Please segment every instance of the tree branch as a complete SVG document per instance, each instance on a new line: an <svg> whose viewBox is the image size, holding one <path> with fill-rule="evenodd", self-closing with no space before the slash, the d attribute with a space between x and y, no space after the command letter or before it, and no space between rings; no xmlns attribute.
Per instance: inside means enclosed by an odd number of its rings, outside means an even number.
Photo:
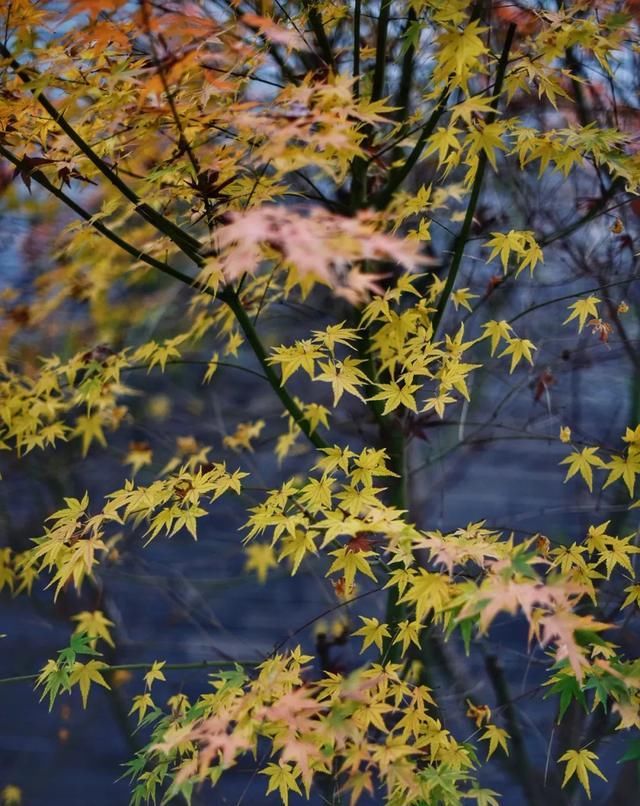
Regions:
<svg viewBox="0 0 640 806"><path fill-rule="evenodd" d="M371 98L372 101L378 101L383 96L387 56L386 47L391 4L391 0L381 0L377 30L376 51L376 57L373 80Z"/></svg>
<svg viewBox="0 0 640 806"><path fill-rule="evenodd" d="M117 190L134 205L136 212L159 230L167 234L186 255L198 263L200 245L199 241L191 236L140 199L138 195L121 179L78 133L48 99L43 92L32 91L33 95L49 115L80 150ZM0 43L0 55L10 60L10 65L19 78L26 84L30 83L33 77L30 73L35 72L25 70L14 58L6 46ZM36 77L40 74L35 73Z"/></svg>
<svg viewBox="0 0 640 806"><path fill-rule="evenodd" d="M439 98L437 104L429 118L423 127L419 137L414 147L402 166L393 169L390 173L387 185L373 197L372 202L377 209L383 209L387 206L393 195L412 170L420 157L429 138L433 132L439 120L446 109L449 95L449 89L445 88Z"/></svg>
<svg viewBox="0 0 640 806"><path fill-rule="evenodd" d="M229 285L217 294L205 284L140 250L120 237L100 221L93 220L92 216L65 193L51 183L41 170L31 172L30 177L61 201L103 235L137 260L141 260L159 271L189 286L199 292L223 301L230 307L263 369L266 378L286 409L308 439L316 448L325 448L329 445L315 432L297 404L282 385L281 379L268 362L265 350L250 319L243 308L236 292ZM0 154L18 167L21 161L0 144Z"/></svg>
<svg viewBox="0 0 640 806"><path fill-rule="evenodd" d="M462 260L466 244L468 240L483 181L487 160L487 153L483 150L478 159L478 165L472 189L463 224L455 243L452 261L442 293L432 322L434 339L443 316L448 300L453 289ZM487 126L495 121L501 91L507 64L508 56L515 34L517 26L512 23L508 28L496 75L495 90L495 96L491 105L494 111L487 116Z"/></svg>

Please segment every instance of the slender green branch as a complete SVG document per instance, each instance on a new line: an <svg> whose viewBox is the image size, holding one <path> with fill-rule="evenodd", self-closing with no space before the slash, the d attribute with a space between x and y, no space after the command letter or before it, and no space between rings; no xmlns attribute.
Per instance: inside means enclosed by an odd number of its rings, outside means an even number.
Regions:
<svg viewBox="0 0 640 806"><path fill-rule="evenodd" d="M247 667L255 666L259 661L212 660L204 660L202 661L179 663L167 663L162 667L163 671L172 670L198 670L210 668L216 668L227 667L237 665ZM110 673L121 671L128 671L149 670L153 665L154 662L150 662L110 665L101 668L101 672ZM5 684L34 681L40 677L40 673L19 675L0 678L0 684Z"/></svg>
<svg viewBox="0 0 640 806"><path fill-rule="evenodd" d="M243 80L251 81L280 89L284 89L286 85L280 82L272 80L246 72L231 71L225 68L209 64L203 65L205 70L224 74Z"/></svg>
<svg viewBox="0 0 640 806"><path fill-rule="evenodd" d="M383 587L376 587L337 603L319 613L288 634L276 644L269 654L265 656L264 660L274 656L291 640L300 633L304 632L315 623L336 611L347 607L357 601L382 591Z"/></svg>
<svg viewBox="0 0 640 806"><path fill-rule="evenodd" d="M487 153L483 150L478 158L478 164L468 205L462 227L456 240L453 252L453 256L447 277L433 320L433 333L435 337L457 277L471 229L482 186L487 160ZM508 28L496 75L495 90L495 96L492 103L493 111L487 117L487 125L493 123L497 114L497 108L507 65L508 56L515 34L517 26L512 23Z"/></svg>
<svg viewBox="0 0 640 806"><path fill-rule="evenodd" d="M393 480L391 487L391 504L398 509L406 510L406 477L405 454L405 437L401 423L394 414L383 415L384 405L380 400L370 399L377 390L375 384L377 373L371 346L370 329L365 327L362 338L358 342L358 354L363 361L368 380L367 404L373 415L377 425L381 444L388 453L390 468L398 477ZM389 628L390 636L383 644L380 657L386 662L397 662L400 657L400 644L392 642L397 633L397 623L402 620L405 613L405 606L399 603L397 588L392 585L387 594L385 621ZM389 576L391 570L383 563L384 569Z"/></svg>
<svg viewBox="0 0 640 806"><path fill-rule="evenodd" d="M366 202L367 188L367 179L368 167L367 160L361 157L357 157L352 161L351 172L350 205L350 209L355 212L359 209L363 208Z"/></svg>
<svg viewBox="0 0 640 806"><path fill-rule="evenodd" d="M390 458L390 469L398 475L391 489L391 503L396 509L403 510L407 509L406 484L407 480L405 448L405 437L401 424L387 417L381 430L382 439ZM398 624L406 616L406 608L404 604L399 602L400 594L396 585L392 585L388 590L385 619L390 635L383 644L381 656L386 662L393 663L400 662L402 655L400 643L392 643L398 634Z"/></svg>
<svg viewBox="0 0 640 806"><path fill-rule="evenodd" d="M442 292L432 321L434 340L449 298L453 290L470 232L480 194L487 162L484 151L480 156L468 205L462 227L455 241L452 259L444 287Z"/></svg>
<svg viewBox="0 0 640 806"><path fill-rule="evenodd" d="M250 318L244 309L237 295L229 286L218 293L218 298L222 299L230 307L263 369L265 375L286 409L303 432L315 447L322 449L328 447L327 443L314 431L311 424L305 417L298 405L289 394L282 383L280 378L268 361L267 355Z"/></svg>
<svg viewBox="0 0 640 806"><path fill-rule="evenodd" d="M371 348L371 341L369 328L364 328L362 338L358 340L357 346L359 358L364 361L364 366L368 380L365 399L369 408L373 415L381 433L386 426L385 419L382 413L384 409L384 405L382 401L371 398L379 391L375 384L377 377L377 373ZM351 324L356 328L357 324L355 316Z"/></svg>
<svg viewBox="0 0 640 806"><path fill-rule="evenodd" d="M374 102L380 100L384 91L384 87L387 56L387 34L389 22L391 4L391 0L381 0L380 7L377 30L376 49L376 56L373 79L371 98Z"/></svg>
<svg viewBox="0 0 640 806"><path fill-rule="evenodd" d="M197 184L201 171L200 164L185 134L183 125L176 106L174 96L169 85L167 76L158 53L152 29L151 16L149 12L148 0L140 0L141 15L148 40L154 66L160 79L178 135L178 146L185 152L193 170L194 178ZM209 199L205 196L205 202L209 205Z"/></svg>

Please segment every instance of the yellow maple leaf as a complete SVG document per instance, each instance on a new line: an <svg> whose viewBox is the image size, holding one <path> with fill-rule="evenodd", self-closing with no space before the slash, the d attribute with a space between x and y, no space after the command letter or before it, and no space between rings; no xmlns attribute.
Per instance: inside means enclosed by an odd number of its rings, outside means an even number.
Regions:
<svg viewBox="0 0 640 806"><path fill-rule="evenodd" d="M469 301L479 296L470 292L469 288L461 288L451 294L451 299L457 311L459 307L463 307L471 312L472 309Z"/></svg>
<svg viewBox="0 0 640 806"><path fill-rule="evenodd" d="M622 477L631 497L634 493L635 479L636 475L640 472L640 454L633 452L630 450L626 456L612 456L609 462L603 465L610 473L603 487L604 489Z"/></svg>
<svg viewBox="0 0 640 806"><path fill-rule="evenodd" d="M129 711L129 715L137 713L138 715L138 723L140 723L144 717L148 709L155 707L155 705L149 692L145 692L144 694L134 696L131 710Z"/></svg>
<svg viewBox="0 0 640 806"><path fill-rule="evenodd" d="M343 361L336 361L318 362L322 371L316 375L315 380L329 382L332 387L335 407L345 391L363 400L362 396L357 387L365 384L368 380L367 375L358 367L364 361L347 356Z"/></svg>
<svg viewBox="0 0 640 806"><path fill-rule="evenodd" d="M402 643L402 653L405 655L411 643L420 648L419 632L423 629L423 625L417 621L402 620L398 624L398 631L392 643Z"/></svg>
<svg viewBox="0 0 640 806"><path fill-rule="evenodd" d="M348 589L353 585L356 573L361 572L375 581L377 581L368 561L368 557L375 556L375 552L369 551L353 551L347 547L343 547L329 553L336 558L327 572L327 576L342 571L345 579L345 584Z"/></svg>
<svg viewBox="0 0 640 806"><path fill-rule="evenodd" d="M510 736L506 731L493 724L488 724L485 731L480 737L480 739L489 741L489 748L487 754L487 759L491 758L491 757L498 747L502 748L507 756L509 755L507 740Z"/></svg>
<svg viewBox="0 0 640 806"><path fill-rule="evenodd" d="M72 432L72 436L80 436L82 439L82 453L85 457L94 439L105 448L107 444L103 429L101 412L97 412L92 415L82 415L77 418L75 427Z"/></svg>
<svg viewBox="0 0 640 806"><path fill-rule="evenodd" d="M266 582L268 571L272 568L278 567L274 549L271 544L255 542L248 545L245 549L246 559L244 568L246 572L255 571L259 581L262 585Z"/></svg>
<svg viewBox="0 0 640 806"><path fill-rule="evenodd" d="M257 439L265 426L265 421L261 419L254 422L239 423L234 434L225 436L223 440L223 444L228 447L237 452L243 449L253 453L252 439Z"/></svg>
<svg viewBox="0 0 640 806"><path fill-rule="evenodd" d="M500 340L508 341L511 338L512 328L507 321L503 320L498 321L494 320L490 320L482 325L485 332L483 338L490 338L491 342L490 355L494 356Z"/></svg>
<svg viewBox="0 0 640 806"><path fill-rule="evenodd" d="M86 664L76 661L71 669L69 676L69 684L72 685L78 684L81 694L83 707L86 708L91 683L94 682L102 686L107 689L110 689L100 670L107 668L106 663L96 660L90 660Z"/></svg>
<svg viewBox="0 0 640 806"><path fill-rule="evenodd" d="M21 806L22 802L22 790L17 786L8 784L0 791L0 795L2 806Z"/></svg>
<svg viewBox="0 0 640 806"><path fill-rule="evenodd" d="M577 473L579 472L585 482L592 493L593 481L592 467L600 468L604 466L603 460L597 456L597 448L593 447L585 447L579 452L575 451L559 463L569 465L565 479L565 483Z"/></svg>
<svg viewBox="0 0 640 806"><path fill-rule="evenodd" d="M150 445L145 441L133 441L129 443L127 454L122 463L131 465L133 475L136 475L141 468L151 464L153 460L153 452Z"/></svg>
<svg viewBox="0 0 640 806"><path fill-rule="evenodd" d="M101 638L111 647L115 646L109 630L109 628L114 626L114 623L106 617L102 611L97 610L95 611L83 611L73 616L72 619L78 622L74 633L85 633L89 638L93 639L93 645L95 645L96 639Z"/></svg>
<svg viewBox="0 0 640 806"><path fill-rule="evenodd" d="M577 775L579 781L590 800L591 796L589 777L589 773L595 774L607 782L607 779L594 763L594 759L597 760L598 756L586 748L579 750L569 750L559 758L559 762L566 762L564 778L562 784L563 788L574 775Z"/></svg>
<svg viewBox="0 0 640 806"><path fill-rule="evenodd" d="M278 791L282 802L284 806L288 806L289 798L289 793L292 791L301 795L302 793L299 787L294 774L295 766L283 762L278 763L270 763L260 773L268 776L267 795L276 790Z"/></svg>
<svg viewBox="0 0 640 806"><path fill-rule="evenodd" d="M403 385L395 381L385 384L379 384L381 391L377 394L368 399L371 400L382 400L386 402L382 413L385 416L397 408L402 405L411 410L417 413L417 407L413 393L420 388L420 384L410 384L406 379Z"/></svg>
<svg viewBox="0 0 640 806"><path fill-rule="evenodd" d="M511 355L510 375L520 361L524 358L533 366L533 362L532 351L537 349L530 340L518 338L509 338L507 347L500 353L499 358L507 355Z"/></svg>
<svg viewBox="0 0 640 806"><path fill-rule="evenodd" d="M166 664L166 661L154 661L148 672L145 673L144 677L145 685L150 690L155 680L165 681L166 679L162 669Z"/></svg>
<svg viewBox="0 0 640 806"><path fill-rule="evenodd" d="M581 333L589 316L595 319L599 318L597 306L600 301L596 296L588 296L587 298L579 300L568 307L572 312L563 323L564 325L577 318L578 320L578 332Z"/></svg>

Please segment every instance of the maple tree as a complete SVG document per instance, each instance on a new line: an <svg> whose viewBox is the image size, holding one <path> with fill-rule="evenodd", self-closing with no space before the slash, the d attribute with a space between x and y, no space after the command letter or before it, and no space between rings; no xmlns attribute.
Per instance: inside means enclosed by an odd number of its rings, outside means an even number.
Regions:
<svg viewBox="0 0 640 806"><path fill-rule="evenodd" d="M37 456L89 464L129 433L116 482L69 489L59 482L58 504L30 539L0 548L0 591L18 598L44 592L55 602L98 590L94 604L72 610L69 644L32 674L1 678L0 687L30 680L50 708L72 691L88 709L96 689L114 690L120 673L143 672L127 716L144 740L126 767L133 804L191 800L220 786L241 761L251 760L282 803L322 790L327 802L421 804L500 803L499 793L484 784L484 756L508 770L530 805L561 797L577 782L587 797L604 776L595 750L606 734L629 733L622 761L639 760L640 662L628 637L638 617L637 530L629 529L640 465L639 390L624 433L596 440L549 402L556 375L540 361L549 328L535 314L551 309L567 346L582 338L600 362L615 345L639 371L632 315L636 258L632 236L640 183L635 83L639 3L581 0L571 3L428 0L354 2L6 0L0 49L0 182L2 215L32 215L31 248L43 220L50 260L39 255L26 287L8 277L0 293L0 446L7 454L3 484ZM198 537L229 500L241 501L244 571L267 587L282 569L293 577L312 567L323 577L332 615L363 611L316 635L316 658L308 649L313 623L254 660L219 655L197 663L115 662L122 624L103 591L109 567L133 562L135 540L152 550L166 538ZM486 382L512 384L505 400L531 381L533 403L545 405L562 458L547 468L559 484L582 485L598 502L615 493L616 519L595 518L583 535L562 533L544 516L533 532L466 518L450 531L422 521L415 481L420 458L442 463L457 444L435 457L429 438L439 428L496 422L500 410L485 393ZM482 655L489 635L506 621L520 632L543 676L534 691L555 698L557 722L581 725L550 738L544 776L535 774L503 669L486 651L482 666L493 702L458 697L469 729L462 733L446 719L428 658L455 645ZM231 397L227 371L263 383L279 410L250 420L243 410L216 446L192 434L170 443L138 432L144 398L162 421L165 397L155 394L174 368L197 366L198 383ZM566 294L548 298L555 274L548 255L565 243L580 282ZM198 695L156 693L169 677L191 667L209 671ZM534 190L552 176L564 219L558 225ZM574 244L591 227L609 247L604 264ZM350 668L332 667L330 649L349 643L358 649ZM276 325L281 310L300 314L291 329ZM261 466L261 441L279 460ZM21 797L14 783L6 782L4 802Z"/></svg>

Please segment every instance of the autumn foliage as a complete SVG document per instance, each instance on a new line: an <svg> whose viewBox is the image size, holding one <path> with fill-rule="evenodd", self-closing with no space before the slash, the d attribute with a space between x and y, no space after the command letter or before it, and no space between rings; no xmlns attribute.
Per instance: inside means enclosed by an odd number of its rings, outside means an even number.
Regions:
<svg viewBox="0 0 640 806"><path fill-rule="evenodd" d="M116 479L67 490L63 482L42 526L0 548L1 595L67 603L70 642L26 676L50 709L78 690L83 708L118 685L117 673L138 674L126 705L139 750L126 763L132 803L217 802L229 775L247 763L259 773L252 801L274 792L282 803L320 793L325 802L428 806L502 802L490 775L495 766L511 777L523 804L564 803L600 785L601 801L616 791L598 756L600 742L617 735L618 758L640 760L640 658L636 657L639 598L635 487L640 461L635 240L639 192L638 3L584 0L569 3L427 0L352 2L5 0L0 25L0 225L23 213L31 222L21 258L31 268L24 283L7 272L0 290L0 441L7 489L21 469L101 462L127 434ZM269 586L277 573L319 575L334 625L314 633L315 623L283 625L281 641L266 655L204 658L199 694L162 697L160 686L187 666L160 658L118 662L119 608L109 606L107 573L173 537L184 556L231 501L245 512L234 542L255 585ZM466 433L490 443L507 401L517 393L543 418L541 430L525 432L559 450L544 472L578 494L593 522L569 533L542 510L534 530L464 516L447 529L425 508L433 478L419 474L465 444ZM197 366L199 388L231 399L234 376L265 392L270 402L258 419L237 415L214 445L191 433L171 440L142 431L142 400L157 407L172 371ZM557 404L562 372L582 348L596 364L618 350L636 375L627 423L621 432L581 430L574 408ZM487 646L494 630L507 622L542 676L533 693L553 704L547 759L529 759L516 694ZM431 661L455 650L463 660L450 670L459 722L445 718ZM481 673L491 694L478 700L464 681ZM527 442L513 443L514 468L527 468ZM1 781L6 804L20 798L19 782ZM357 660L334 664L335 648L356 647ZM446 429L456 440L439 454L433 440ZM0 686L25 685L20 668Z"/></svg>

